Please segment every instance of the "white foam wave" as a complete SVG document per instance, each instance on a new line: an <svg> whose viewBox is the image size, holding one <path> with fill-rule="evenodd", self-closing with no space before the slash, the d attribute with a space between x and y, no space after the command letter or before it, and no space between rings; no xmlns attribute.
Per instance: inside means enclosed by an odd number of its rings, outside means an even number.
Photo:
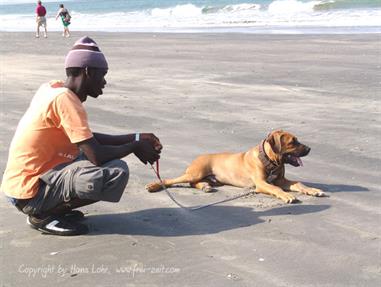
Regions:
<svg viewBox="0 0 381 287"><path fill-rule="evenodd" d="M262 7L258 4L244 3L240 4L232 5L228 5L221 9L221 11L226 12L233 12L249 10L258 10Z"/></svg>
<svg viewBox="0 0 381 287"><path fill-rule="evenodd" d="M154 17L193 17L200 16L202 13L202 8L200 8L192 4L187 4L183 5L178 5L174 7L166 8L156 8L152 9L150 14Z"/></svg>
<svg viewBox="0 0 381 287"><path fill-rule="evenodd" d="M155 8L150 11L150 14L154 17L196 17L205 14L232 13L246 11L257 10L261 9L259 4L242 3L241 4L231 5L227 5L223 7L208 6L204 6L200 7L190 4L178 5L173 7L167 8Z"/></svg>
<svg viewBox="0 0 381 287"><path fill-rule="evenodd" d="M276 0L270 4L268 8L268 12L272 14L293 14L309 12L313 12L314 10L315 5L323 3L323 1L317 1L303 2L296 0Z"/></svg>

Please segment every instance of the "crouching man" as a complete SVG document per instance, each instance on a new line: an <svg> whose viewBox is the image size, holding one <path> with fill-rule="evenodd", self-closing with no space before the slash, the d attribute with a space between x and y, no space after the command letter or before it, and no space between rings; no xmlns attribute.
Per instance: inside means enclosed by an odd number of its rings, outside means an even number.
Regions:
<svg viewBox="0 0 381 287"><path fill-rule="evenodd" d="M22 212L28 215L27 222L31 227L46 233L58 235L79 235L88 233L87 226L78 222L84 216L82 212L73 209L100 201L117 202L119 201L127 184L129 176L128 165L120 159L132 153L144 163L152 163L158 160L162 146L158 138L152 133L117 135L109 135L92 132L89 127L87 115L83 105L88 96L96 98L102 94L102 89L106 86L105 76L108 70L107 61L96 43L90 37L83 37L77 41L66 56L65 65L67 77L66 81L52 81L41 86L33 98L29 107L19 123L10 147L8 160L2 183L1 188L12 204Z"/></svg>

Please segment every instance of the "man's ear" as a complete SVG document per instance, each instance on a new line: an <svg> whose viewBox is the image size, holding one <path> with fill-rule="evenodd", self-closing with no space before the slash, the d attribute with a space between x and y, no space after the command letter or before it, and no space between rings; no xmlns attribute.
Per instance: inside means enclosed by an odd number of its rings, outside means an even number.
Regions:
<svg viewBox="0 0 381 287"><path fill-rule="evenodd" d="M89 71L88 67L84 67L86 68L84 69L86 77L90 78L88 77L90 77L89 72Z"/></svg>
<svg viewBox="0 0 381 287"><path fill-rule="evenodd" d="M89 81L89 77L88 72L86 68L82 69L81 70L79 76L78 76L76 81L77 83L77 92L83 93L83 92L87 90L88 83Z"/></svg>

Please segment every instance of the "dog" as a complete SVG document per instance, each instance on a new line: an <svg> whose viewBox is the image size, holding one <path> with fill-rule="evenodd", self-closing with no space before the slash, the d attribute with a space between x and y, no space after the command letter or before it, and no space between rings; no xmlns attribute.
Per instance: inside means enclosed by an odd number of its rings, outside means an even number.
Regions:
<svg viewBox="0 0 381 287"><path fill-rule="evenodd" d="M297 197L285 191L299 192L307 195L321 197L326 195L321 189L308 187L300 182L289 180L285 178L285 164L289 164L295 167L302 166L303 164L300 158L308 155L311 149L298 141L297 137L288 132L281 130L277 130L272 132L258 145L245 152L239 153L229 153L207 154L199 156L189 165L184 174L179 177L172 179L166 179L162 182L156 182L146 185L146 189L150 192L155 192L161 190L164 186L169 187L175 184L184 183L188 183L193 187L208 192L212 191L215 186L228 185L245 188L256 188L256 193L262 193L274 196L286 203L293 203L298 202Z"/></svg>

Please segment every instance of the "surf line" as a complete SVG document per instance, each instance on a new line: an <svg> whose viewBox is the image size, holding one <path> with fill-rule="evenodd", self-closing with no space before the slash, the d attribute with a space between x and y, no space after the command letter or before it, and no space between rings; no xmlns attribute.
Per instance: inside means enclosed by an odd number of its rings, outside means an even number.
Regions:
<svg viewBox="0 0 381 287"><path fill-rule="evenodd" d="M156 175L163 189L171 200L177 205L181 208L190 211L194 211L202 209L219 204L230 201L232 201L239 198L247 196L251 194L255 194L255 190L251 190L247 192L222 200L213 202L208 204L195 206L191 207L185 206L178 201L176 199L168 190L163 181L161 178L159 168L159 161L160 160L156 161L156 168L151 164L152 169Z"/></svg>

